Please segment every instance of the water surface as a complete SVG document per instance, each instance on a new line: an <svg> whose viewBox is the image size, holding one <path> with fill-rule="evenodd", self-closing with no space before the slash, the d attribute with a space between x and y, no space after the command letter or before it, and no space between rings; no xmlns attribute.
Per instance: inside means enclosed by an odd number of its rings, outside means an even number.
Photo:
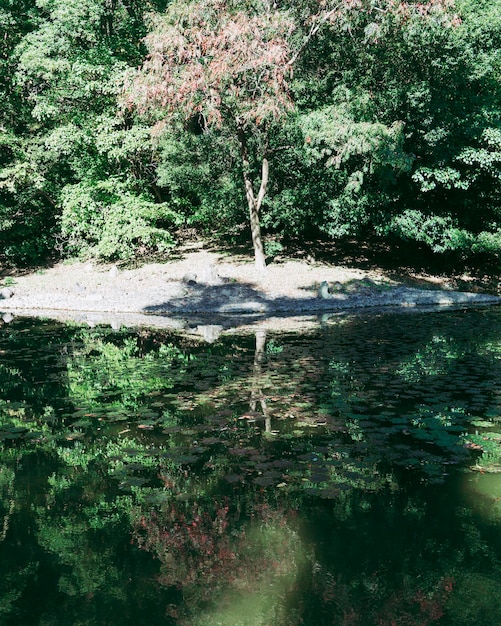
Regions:
<svg viewBox="0 0 501 626"><path fill-rule="evenodd" d="M386 314L333 318L304 332L272 333L258 326L253 332L224 334L211 344L198 337L151 330L92 328L33 319L16 319L0 328L0 624L10 625L247 625L251 626L342 625L490 625L501 623L501 472L501 384L501 310L480 309L407 315Z"/></svg>

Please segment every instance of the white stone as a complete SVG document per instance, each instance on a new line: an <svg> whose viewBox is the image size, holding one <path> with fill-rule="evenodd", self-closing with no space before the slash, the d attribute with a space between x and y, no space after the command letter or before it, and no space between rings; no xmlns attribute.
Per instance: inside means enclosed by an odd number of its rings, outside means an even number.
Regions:
<svg viewBox="0 0 501 626"><path fill-rule="evenodd" d="M1 298L5 299L9 299L10 298L14 295L14 291L8 287L5 287L0 290L0 294Z"/></svg>

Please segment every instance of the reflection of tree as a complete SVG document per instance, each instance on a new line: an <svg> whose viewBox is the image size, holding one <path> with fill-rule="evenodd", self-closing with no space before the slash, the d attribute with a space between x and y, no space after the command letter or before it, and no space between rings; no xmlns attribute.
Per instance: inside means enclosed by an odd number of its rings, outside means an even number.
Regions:
<svg viewBox="0 0 501 626"><path fill-rule="evenodd" d="M337 415L345 423L352 442L350 447L366 459L374 459L380 466L400 472L402 467L425 476L428 481L442 482L451 469L471 459L471 452L464 447L464 434L470 431L477 415L487 412L494 398L492 381L498 377L499 363L487 355L483 346L491 345L498 330L478 311L471 311L466 314L432 315L428 314L397 319L389 315L371 319L368 325L361 319L344 326L345 336L338 336L338 345L328 343L332 348L327 374L330 388L320 394L326 411L331 415ZM335 328L329 334L336 335Z"/></svg>
<svg viewBox="0 0 501 626"><path fill-rule="evenodd" d="M5 622L13 625L19 623L115 624L118 616L140 615L146 610L148 618L137 618L134 623L139 624L161 623L163 610L158 609L158 586L143 584L156 570L154 564L130 544L130 516L135 500L133 493L116 492L114 478L106 480L108 473L113 474L117 446L108 448L101 441L82 448L77 441L74 455L64 455L64 445L58 450L60 463L49 456L52 446L48 445L46 458L39 455L36 460L46 474L50 474L36 506L30 501L30 483L18 485L15 496L19 509L25 507L17 523L26 529L25 533L10 539L18 542L16 560L12 558L3 563L0 558L0 569L10 561L20 563L24 554L36 554L35 566L26 575L25 585L30 589L30 597L23 596L22 586L11 609L12 617L17 616L17 621ZM161 602L163 608L168 603L166 599ZM137 443L138 453L142 447Z"/></svg>
<svg viewBox="0 0 501 626"><path fill-rule="evenodd" d="M311 569L306 578L301 600L304 623L321 625L370 624L429 626L436 623L452 625L468 623L450 616L451 601L456 597L465 570L476 570L475 562L486 549L484 562L479 566L491 568L499 575L496 552L480 539L477 522L463 509L457 507L456 497L452 493L436 495L425 490L408 494L384 490L374 494L352 493L327 507L311 507L305 516L308 524L306 535L311 538Z"/></svg>
<svg viewBox="0 0 501 626"><path fill-rule="evenodd" d="M256 330L255 334L256 340L256 344L251 385L250 410L255 413L259 402L265 421L265 432L271 432L271 418L269 409L266 398L263 392L263 362L265 358L266 340L266 330L262 328Z"/></svg>
<svg viewBox="0 0 501 626"><path fill-rule="evenodd" d="M52 427L31 442L13 430L0 449L0 592L5 599L0 609L11 616L23 606L25 589L45 590L73 620L97 620L89 606L99 606L106 615L126 607L144 607L153 594L157 608L177 603L180 625L190 603L194 614L219 598L267 596L282 595L286 617L262 623L293 626L300 623L331 624L334 613L362 623L366 614L376 623L432 624L441 611L443 623L468 624L483 610L494 624L501 611L480 588L483 580L491 591L499 578L497 520L478 520L452 489L430 488L429 482L449 480L444 474L471 454L462 447L462 433L472 424L481 429L494 423L482 412L499 406L498 384L500 371L498 319L470 313L464 328L454 316L402 318L356 318L302 337L281 338L279 345L261 330L253 337L224 337L211 345L165 336L91 330L86 339L74 327L35 349L33 336L27 342L34 361L23 370L14 354L5 355L3 416L17 425L51 420ZM267 389L273 389L273 410L289 417L278 421L272 438L245 423L249 410L264 416L266 430L272 430ZM35 368L41 371L48 362L56 381L36 386ZM45 605L31 608L35 617L25 623L39 623L50 611ZM16 401L29 383L30 407ZM62 354L60 337L76 339ZM129 545L131 524L141 551ZM197 624L218 623L213 619L196 614ZM43 585L38 560L50 572ZM57 406L66 408L65 420L55 418ZM469 594L475 596L476 610L467 611ZM125 416L128 422L113 429L111 422ZM303 578L298 588L292 586L299 570ZM20 336L8 350L21 350Z"/></svg>
<svg viewBox="0 0 501 626"><path fill-rule="evenodd" d="M147 350L141 336L122 336L118 338L102 336L102 331L82 333L81 342L67 361L70 397L77 405L85 403L89 410L101 409L105 407L125 410L136 409L143 403L145 396L152 393L171 389L173 385L172 371L182 375L181 364L183 355L180 349L171 344L161 344Z"/></svg>
<svg viewBox="0 0 501 626"><path fill-rule="evenodd" d="M67 375L65 364L67 349L75 334L75 329L58 324L43 322L32 324L30 320L15 319L7 330L3 329L0 335L0 440L14 441L30 430L47 435L58 427L61 413L67 409Z"/></svg>
<svg viewBox="0 0 501 626"><path fill-rule="evenodd" d="M275 621L280 611L285 611L282 599L292 592L304 556L297 533L293 529L285 512L268 502L255 499L248 502L239 497L230 500L224 497L204 498L201 502L188 499L180 500L174 497L173 485L169 480L165 503L154 511L137 515L135 526L135 539L142 549L152 553L161 561L160 583L167 587L179 587L183 592L186 608L180 610L196 618L199 624L205 623L200 612L203 608L207 613L207 623L233 623L225 620L221 622L214 617L227 605L241 606L245 598L254 598L254 602L247 602L247 611L251 611L250 615L234 615L233 619L258 626L282 621Z"/></svg>

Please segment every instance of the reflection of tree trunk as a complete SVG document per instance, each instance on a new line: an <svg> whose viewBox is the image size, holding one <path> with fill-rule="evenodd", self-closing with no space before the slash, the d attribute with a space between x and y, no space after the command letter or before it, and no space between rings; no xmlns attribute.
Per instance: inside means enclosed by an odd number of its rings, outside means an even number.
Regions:
<svg viewBox="0 0 501 626"><path fill-rule="evenodd" d="M15 507L15 503L14 499L9 501L9 509L7 513L4 518L2 528L0 532L0 542L4 541L8 531L10 519L14 511Z"/></svg>
<svg viewBox="0 0 501 626"><path fill-rule="evenodd" d="M258 402L259 402L265 421L265 432L271 432L271 419L267 403L262 391L262 364L265 358L266 330L264 329L258 329L256 332L256 344L253 371L253 382L251 391L250 406L251 411L256 412Z"/></svg>
<svg viewBox="0 0 501 626"><path fill-rule="evenodd" d="M246 136L244 131L240 128L238 132L242 162L244 183L249 212L249 216L256 268L260 270L265 270L266 266L264 248L261 235L260 220L260 211L263 200L265 196L268 182L269 169L268 160L263 157L262 164L262 170L260 188L257 197L255 196L251 178Z"/></svg>

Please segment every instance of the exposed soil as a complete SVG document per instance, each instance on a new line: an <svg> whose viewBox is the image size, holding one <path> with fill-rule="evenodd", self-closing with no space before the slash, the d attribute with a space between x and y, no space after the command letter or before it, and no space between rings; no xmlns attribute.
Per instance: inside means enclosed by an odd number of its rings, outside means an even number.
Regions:
<svg viewBox="0 0 501 626"><path fill-rule="evenodd" d="M34 314L60 318L110 320L102 314L122 314L122 323L127 315L138 324L154 322L158 326L158 318L142 320L144 315L166 314L173 318L207 315L214 316L255 315L269 317L319 314L372 307L469 304L498 302L491 297L497 294L491 284L490 296L481 295L481 286L466 275L453 278L408 271L399 275L393 270L380 267L359 268L316 261L312 258L274 260L264 273L257 271L249 256L207 249L202 243L194 243L179 249L176 257L164 263L149 263L133 269L87 262L60 263L48 269L4 280L0 311L18 315ZM457 293L466 286L477 293Z"/></svg>

